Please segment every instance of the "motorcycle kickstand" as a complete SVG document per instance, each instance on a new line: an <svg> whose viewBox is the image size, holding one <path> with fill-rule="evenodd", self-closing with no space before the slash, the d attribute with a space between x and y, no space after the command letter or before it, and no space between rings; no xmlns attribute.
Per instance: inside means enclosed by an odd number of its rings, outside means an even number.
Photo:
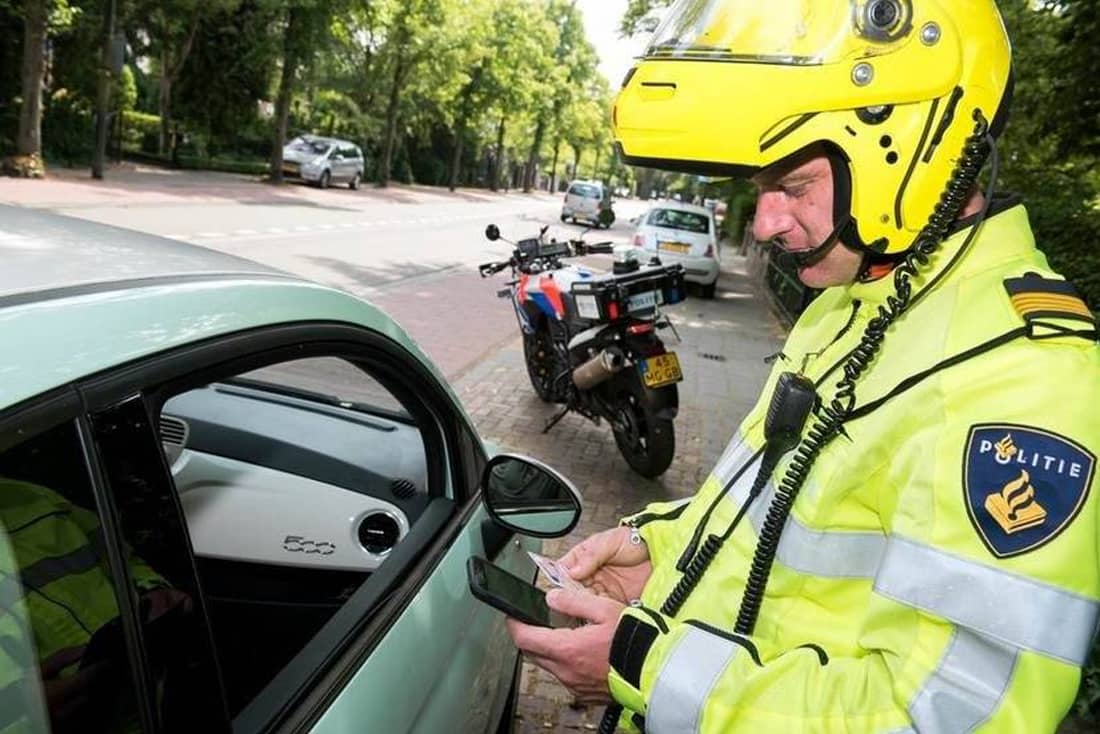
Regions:
<svg viewBox="0 0 1100 734"><path fill-rule="evenodd" d="M565 406L553 417L549 420L542 431L543 435L547 433L571 410L569 406Z"/></svg>
<svg viewBox="0 0 1100 734"><path fill-rule="evenodd" d="M683 341L678 332L670 317L666 316L666 322L673 332L677 340L677 343L682 344Z"/></svg>

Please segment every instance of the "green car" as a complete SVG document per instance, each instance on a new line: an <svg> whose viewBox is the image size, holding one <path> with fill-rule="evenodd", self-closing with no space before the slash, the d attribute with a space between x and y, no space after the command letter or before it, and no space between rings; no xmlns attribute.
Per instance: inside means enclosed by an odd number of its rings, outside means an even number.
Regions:
<svg viewBox="0 0 1100 734"><path fill-rule="evenodd" d="M476 555L528 580L536 575L526 551L571 530L580 515L579 497L566 480L531 459L489 453L444 378L394 321L360 299L245 260L137 233L23 209L0 207L0 609L0 732L510 732L520 663L500 614L470 594L466 559ZM519 484L495 481L498 476L522 477Z"/></svg>

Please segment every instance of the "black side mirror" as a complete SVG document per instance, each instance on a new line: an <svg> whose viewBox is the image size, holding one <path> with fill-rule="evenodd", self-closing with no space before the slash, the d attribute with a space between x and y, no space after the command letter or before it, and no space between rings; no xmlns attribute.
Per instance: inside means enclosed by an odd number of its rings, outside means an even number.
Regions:
<svg viewBox="0 0 1100 734"><path fill-rule="evenodd" d="M491 241L497 241L500 237L500 231L496 224L490 224L486 227L485 234L486 238Z"/></svg>
<svg viewBox="0 0 1100 734"><path fill-rule="evenodd" d="M553 469L531 458L512 454L498 454L487 463L482 478L482 486L487 510L495 522L511 531L534 537L553 538L564 536L575 527L581 516L581 500L579 492L572 483Z"/></svg>

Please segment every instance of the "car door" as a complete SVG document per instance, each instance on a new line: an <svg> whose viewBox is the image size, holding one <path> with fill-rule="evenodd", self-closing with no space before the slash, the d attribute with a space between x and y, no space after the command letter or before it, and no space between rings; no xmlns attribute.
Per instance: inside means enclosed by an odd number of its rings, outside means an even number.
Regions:
<svg viewBox="0 0 1100 734"><path fill-rule="evenodd" d="M354 326L312 325L279 327L172 352L83 386L96 426L117 428L110 446L144 447L144 486L170 485L172 499L160 495L124 504L120 514L133 519L133 537L153 536L153 523L172 519L187 531L174 551L190 557L221 676L221 695L211 699L225 710L235 732L282 730L327 732L358 728L390 732L495 731L517 669L517 655L505 632L502 615L474 599L466 586L465 559L479 554L518 575L535 576L523 549L538 547L534 540L519 541L490 523L477 490L485 450L450 392L420 360L384 336ZM128 458L122 477L139 473Z"/></svg>
<svg viewBox="0 0 1100 734"><path fill-rule="evenodd" d="M142 433L143 415L126 402L94 417L84 413L79 392L67 387L0 414L0 600L0 731L107 733L125 731L226 732L230 729L220 692L218 671L196 577L190 565L182 529L169 513L150 513L172 494L157 469L159 458L151 432Z"/></svg>
<svg viewBox="0 0 1100 734"><path fill-rule="evenodd" d="M331 183L338 183L344 181L344 158L342 149L337 145L333 145L328 156L328 163Z"/></svg>
<svg viewBox="0 0 1100 734"><path fill-rule="evenodd" d="M349 145L343 145L341 149L343 157L342 167L343 181L350 181L358 171L359 163L356 157L356 152L354 147Z"/></svg>
<svg viewBox="0 0 1100 734"><path fill-rule="evenodd" d="M353 146L351 149L353 153L354 163L354 170L352 174L353 176L357 172L362 179L365 172L365 163L362 151L358 146Z"/></svg>

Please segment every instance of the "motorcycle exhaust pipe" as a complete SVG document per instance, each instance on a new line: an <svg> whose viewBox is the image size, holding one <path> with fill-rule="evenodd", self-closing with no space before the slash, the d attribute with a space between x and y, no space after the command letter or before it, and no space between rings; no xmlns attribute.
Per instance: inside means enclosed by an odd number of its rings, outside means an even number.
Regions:
<svg viewBox="0 0 1100 734"><path fill-rule="evenodd" d="M575 369L572 374L573 383L581 390L590 390L620 371L625 367L625 357L620 349L613 347L609 347Z"/></svg>

